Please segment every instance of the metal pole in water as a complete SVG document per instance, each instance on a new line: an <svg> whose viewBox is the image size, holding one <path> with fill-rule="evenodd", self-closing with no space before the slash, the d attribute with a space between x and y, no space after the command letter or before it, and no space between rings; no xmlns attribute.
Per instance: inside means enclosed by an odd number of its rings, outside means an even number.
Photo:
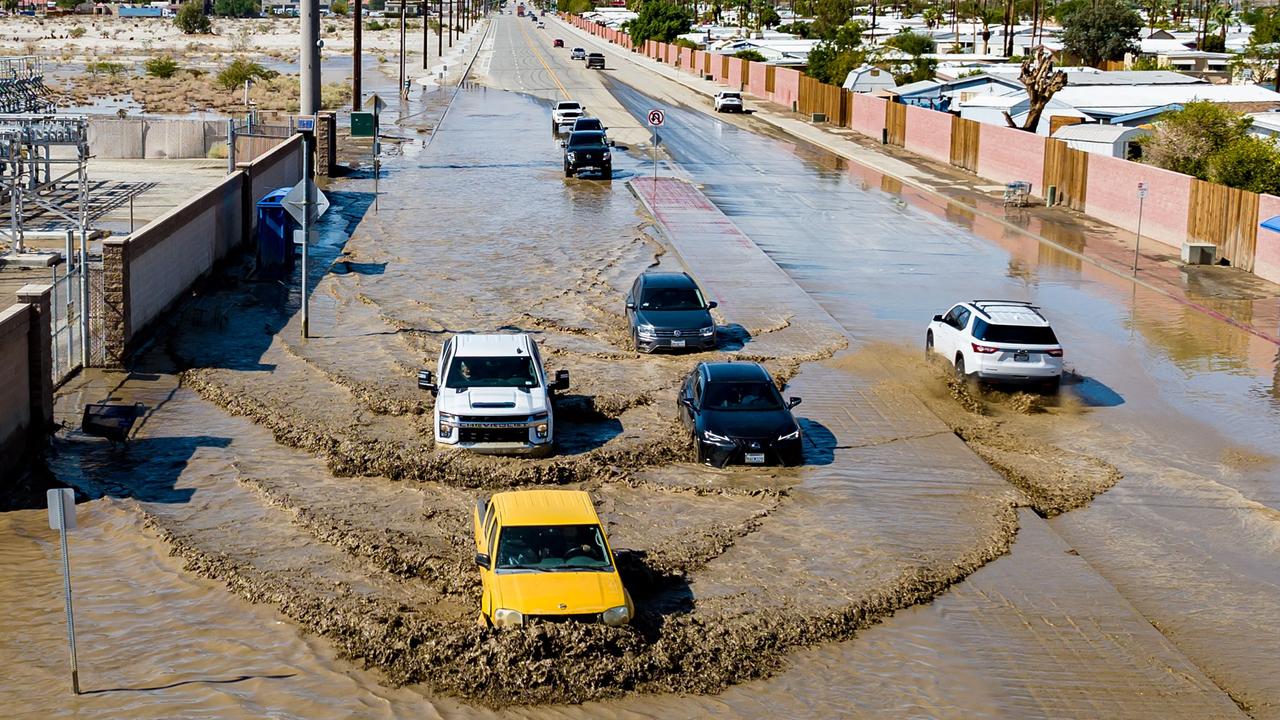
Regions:
<svg viewBox="0 0 1280 720"><path fill-rule="evenodd" d="M1138 270L1139 251L1141 238L1141 229L1143 209L1144 197L1139 196L1139 210L1137 224L1133 270L1135 277Z"/></svg>
<svg viewBox="0 0 1280 720"><path fill-rule="evenodd" d="M73 692L78 695L80 691L78 676L78 664L75 640L74 621L71 586L69 571L69 558L66 522L59 522L59 528L61 551L61 558L64 586L65 606L71 667ZM59 518L65 518L64 493L60 490L52 493L56 504L56 512Z"/></svg>

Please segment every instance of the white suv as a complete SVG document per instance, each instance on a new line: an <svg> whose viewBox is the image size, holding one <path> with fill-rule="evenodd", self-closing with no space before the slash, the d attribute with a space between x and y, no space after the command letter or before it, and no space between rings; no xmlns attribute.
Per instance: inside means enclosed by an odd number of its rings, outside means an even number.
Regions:
<svg viewBox="0 0 1280 720"><path fill-rule="evenodd" d="M419 370L418 385L436 396L433 422L437 446L459 447L482 453L531 455L540 457L550 454L554 441L552 401L555 392L569 389L568 370L559 370L550 383L543 368L538 348L527 334L459 334L446 341L435 371Z"/></svg>
<svg viewBox="0 0 1280 720"><path fill-rule="evenodd" d="M586 108L576 101L559 101L553 110L552 117L552 130L558 132L562 132L571 129L576 119L580 117L584 116Z"/></svg>
<svg viewBox="0 0 1280 720"><path fill-rule="evenodd" d="M728 91L721 91L716 93L713 100L715 112L743 112L744 108L742 97L740 92Z"/></svg>
<svg viewBox="0 0 1280 720"><path fill-rule="evenodd" d="M1035 306L1025 302L994 300L977 300L956 304L945 315L936 315L928 327L926 338L926 352L939 354L954 364L957 374L985 381L1044 385L1053 392L1059 385L1063 369L1063 350L1048 321Z"/></svg>

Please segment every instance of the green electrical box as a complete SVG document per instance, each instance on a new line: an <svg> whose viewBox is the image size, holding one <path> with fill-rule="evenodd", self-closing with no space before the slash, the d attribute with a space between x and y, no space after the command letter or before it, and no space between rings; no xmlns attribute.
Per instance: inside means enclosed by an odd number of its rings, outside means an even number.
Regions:
<svg viewBox="0 0 1280 720"><path fill-rule="evenodd" d="M351 112L351 137L376 137L377 131L377 117L375 113L369 112Z"/></svg>

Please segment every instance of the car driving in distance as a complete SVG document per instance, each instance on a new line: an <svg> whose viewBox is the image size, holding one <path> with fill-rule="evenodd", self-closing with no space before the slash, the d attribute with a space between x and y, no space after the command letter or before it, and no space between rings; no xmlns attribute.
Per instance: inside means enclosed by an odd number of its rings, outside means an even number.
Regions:
<svg viewBox="0 0 1280 720"><path fill-rule="evenodd" d="M740 92L732 91L721 91L716 93L713 100L714 108L716 112L743 112L744 108L742 96Z"/></svg>
<svg viewBox="0 0 1280 720"><path fill-rule="evenodd" d="M1050 324L1037 307L1027 302L1002 300L976 300L955 304L944 314L934 316L926 331L926 353L939 355L953 365L957 374L963 378L996 383L1039 385L1052 392L1059 388L1063 369L1063 349Z"/></svg>
<svg viewBox="0 0 1280 720"><path fill-rule="evenodd" d="M698 462L718 467L739 463L750 465L778 464L786 466L803 464L802 431L790 410L802 401L797 397L784 400L766 369L754 362L702 362L686 377L679 391L678 402L681 422L691 434Z"/></svg>
<svg viewBox="0 0 1280 720"><path fill-rule="evenodd" d="M589 69L605 69L605 59L602 53L594 52L586 54L586 67Z"/></svg>
<svg viewBox="0 0 1280 720"><path fill-rule="evenodd" d="M597 131L602 133L606 132L608 128L604 126L599 118L593 117L579 117L574 122L571 132L588 131Z"/></svg>
<svg viewBox="0 0 1280 720"><path fill-rule="evenodd" d="M718 305L714 302L707 302L694 280L687 273L648 271L636 277L625 299L625 312L630 326L634 350L638 352L652 352L658 348L708 350L717 347L717 329L709 311Z"/></svg>
<svg viewBox="0 0 1280 720"><path fill-rule="evenodd" d="M560 38L555 38L553 41L553 47L558 48L564 48L564 40Z"/></svg>
<svg viewBox="0 0 1280 720"><path fill-rule="evenodd" d="M477 500L473 513L474 540L482 587L480 624L501 627L513 627L539 620L561 621L574 620L616 626L628 624L634 615L634 605L618 574L616 560L589 495L581 490L523 490L497 493Z"/></svg>
<svg viewBox="0 0 1280 720"><path fill-rule="evenodd" d="M572 131L567 140L562 143L564 150L564 171L566 177L571 177L586 170L597 170L606 178L612 177L612 163L611 148L613 143L607 139L604 133L599 131Z"/></svg>
<svg viewBox="0 0 1280 720"><path fill-rule="evenodd" d="M584 48L576 47L571 50L570 56L572 60L585 60L586 56L586 52Z"/></svg>
<svg viewBox="0 0 1280 720"><path fill-rule="evenodd" d="M552 112L552 129L557 133L567 132L571 129L574 121L585 114L586 108L576 101L566 100L557 102Z"/></svg>
<svg viewBox="0 0 1280 720"><path fill-rule="evenodd" d="M553 408L554 393L569 389L568 370L560 370L549 381L536 344L528 334L459 334L451 337L444 344L434 373L425 369L418 372L419 387L435 395L433 418L435 441L438 447L457 447L481 453L540 456L550 455L555 442Z"/></svg>

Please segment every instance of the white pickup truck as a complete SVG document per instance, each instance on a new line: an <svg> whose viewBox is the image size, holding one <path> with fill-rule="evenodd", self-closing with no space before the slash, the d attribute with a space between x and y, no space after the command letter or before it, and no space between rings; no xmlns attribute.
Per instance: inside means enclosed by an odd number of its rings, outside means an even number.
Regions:
<svg viewBox="0 0 1280 720"><path fill-rule="evenodd" d="M576 101L558 101L552 113L552 128L554 132L562 133L571 131L574 122L580 117L584 116L586 108Z"/></svg>
<svg viewBox="0 0 1280 720"><path fill-rule="evenodd" d="M555 392L569 389L568 370L559 370L549 382L536 345L528 334L458 334L446 341L435 371L419 370L418 386L435 394L434 422L435 440L440 447L459 447L482 453L545 456L551 453L554 442L553 397Z"/></svg>

